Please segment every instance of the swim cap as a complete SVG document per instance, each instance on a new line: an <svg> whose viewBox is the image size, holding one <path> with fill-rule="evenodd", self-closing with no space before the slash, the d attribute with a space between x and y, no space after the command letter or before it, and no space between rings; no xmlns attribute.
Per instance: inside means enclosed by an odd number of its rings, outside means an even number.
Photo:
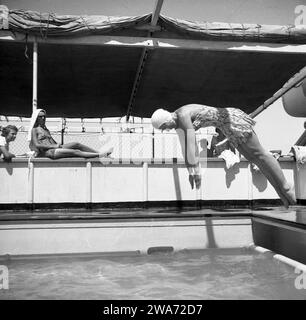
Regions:
<svg viewBox="0 0 306 320"><path fill-rule="evenodd" d="M168 121L173 119L171 113L163 109L158 109L152 114L151 118L151 122L154 128L159 129L162 125L163 124Z"/></svg>

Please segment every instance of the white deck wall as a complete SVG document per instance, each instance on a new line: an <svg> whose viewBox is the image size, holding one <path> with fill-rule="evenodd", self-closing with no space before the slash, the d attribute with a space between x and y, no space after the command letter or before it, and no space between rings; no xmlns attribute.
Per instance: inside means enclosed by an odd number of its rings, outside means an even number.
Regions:
<svg viewBox="0 0 306 320"><path fill-rule="evenodd" d="M0 204L53 203L98 203L156 201L197 200L238 200L275 199L279 198L273 188L262 174L253 172L248 162L243 160L230 170L225 170L224 160L211 158L207 163L202 162L202 186L200 190L191 189L188 179L188 172L182 162L165 164L159 163L141 162L122 164L114 163L102 163L98 160L88 161L76 159L57 160L53 161L46 159L35 159L30 163L23 159L15 159L10 165L0 161L0 179L1 183ZM306 199L306 189L305 185L306 165L300 166L296 171L296 162L289 160L282 160L280 162L286 177L290 183L295 184L298 199Z"/></svg>

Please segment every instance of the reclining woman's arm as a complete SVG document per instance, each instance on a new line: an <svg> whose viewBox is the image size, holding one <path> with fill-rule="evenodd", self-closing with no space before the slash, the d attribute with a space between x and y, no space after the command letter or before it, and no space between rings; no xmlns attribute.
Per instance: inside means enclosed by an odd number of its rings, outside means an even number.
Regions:
<svg viewBox="0 0 306 320"><path fill-rule="evenodd" d="M15 157L15 155L9 152L4 146L0 146L0 154L3 154L3 157L4 161L8 161L7 162L11 161L11 159Z"/></svg>
<svg viewBox="0 0 306 320"><path fill-rule="evenodd" d="M41 143L38 139L38 134L36 128L33 128L32 130L31 137L31 141L36 148L45 151L51 149L61 148L61 145L56 143L56 142L52 137L53 144L46 145Z"/></svg>

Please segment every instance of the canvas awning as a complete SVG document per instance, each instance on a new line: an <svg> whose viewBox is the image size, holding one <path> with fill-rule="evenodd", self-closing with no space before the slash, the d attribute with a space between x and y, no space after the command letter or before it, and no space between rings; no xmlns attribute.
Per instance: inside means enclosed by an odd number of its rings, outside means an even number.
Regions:
<svg viewBox="0 0 306 320"><path fill-rule="evenodd" d="M184 104L199 103L221 107L231 106L240 108L249 113L253 111L274 94L291 77L306 65L306 28L283 26L268 26L191 22L160 16L155 27L149 24L153 15L149 14L138 17L66 16L17 10L11 10L8 15L9 29L0 31L0 66L1 114L28 116L32 113L32 65L33 41L38 42L38 106L46 108L49 116L84 117L97 117L120 116L129 113L136 116L149 117L156 108L161 107L173 110Z"/></svg>
<svg viewBox="0 0 306 320"><path fill-rule="evenodd" d="M125 35L127 30L137 36L137 31L145 30L144 26L149 24L152 17L151 13L140 16L128 17L105 16L97 15L92 16L84 15L80 16L74 15L60 15L52 13L44 13L32 11L18 10L10 10L7 17L9 29L16 32L28 33L50 37L90 35L92 34L99 35L114 34L115 31ZM215 22L202 22L185 20L159 15L158 22L158 28L152 28L167 37L170 33L174 38L186 37L196 39L248 41L261 41L273 43L305 43L306 39L306 30L305 26L295 26L291 25L285 26L272 25L225 23ZM157 37L162 36L157 33Z"/></svg>

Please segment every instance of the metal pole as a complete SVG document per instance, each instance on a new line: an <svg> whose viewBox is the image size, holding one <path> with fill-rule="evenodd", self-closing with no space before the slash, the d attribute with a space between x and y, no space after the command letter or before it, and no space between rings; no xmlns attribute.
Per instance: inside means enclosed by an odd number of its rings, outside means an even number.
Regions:
<svg viewBox="0 0 306 320"><path fill-rule="evenodd" d="M33 86L32 105L32 111L34 112L37 108L37 79L38 61L38 47L36 39L35 42L33 44Z"/></svg>
<svg viewBox="0 0 306 320"><path fill-rule="evenodd" d="M293 77L279 90L271 97L264 102L263 104L250 114L250 115L253 119L255 117L281 97L288 91L302 81L306 76L306 67L302 69Z"/></svg>
<svg viewBox="0 0 306 320"><path fill-rule="evenodd" d="M148 53L148 49L146 48L145 47L142 51L142 53L138 66L135 77L132 90L130 97L129 102L127 109L126 116L126 122L128 122L130 117L135 100L137 92L139 87L140 81L142 74L144 68L145 62L147 58Z"/></svg>
<svg viewBox="0 0 306 320"><path fill-rule="evenodd" d="M144 67L148 54L148 50L145 46L142 51L142 52L138 66L135 77L132 90L129 101L126 114L126 122L130 121L129 120L130 115L131 115L134 104L141 79L142 74ZM158 21L158 20L163 3L163 0L156 0L154 11L153 11L151 19L151 24L150 22L151 27L155 27ZM147 36L151 38L153 33L153 28L152 31L148 31L148 32Z"/></svg>
<svg viewBox="0 0 306 320"><path fill-rule="evenodd" d="M155 133L153 128L152 137L152 158L154 162L155 154Z"/></svg>
<svg viewBox="0 0 306 320"><path fill-rule="evenodd" d="M34 165L32 161L30 161L28 167L29 171L28 172L28 202L29 204L33 204L34 200Z"/></svg>
<svg viewBox="0 0 306 320"><path fill-rule="evenodd" d="M163 0L157 0L155 4L155 6L154 10L152 14L151 24L152 26L156 26L157 24L158 19L160 14L163 3Z"/></svg>
<svg viewBox="0 0 306 320"><path fill-rule="evenodd" d="M62 118L62 122L61 137L61 143L63 146L64 142L64 136L66 124L66 119L64 118Z"/></svg>
<svg viewBox="0 0 306 320"><path fill-rule="evenodd" d="M88 204L90 205L92 201L92 164L89 160L86 164L86 180L87 178L86 189L87 195L86 199Z"/></svg>
<svg viewBox="0 0 306 320"><path fill-rule="evenodd" d="M143 201L146 202L148 201L148 164L149 163L145 162L143 164Z"/></svg>

